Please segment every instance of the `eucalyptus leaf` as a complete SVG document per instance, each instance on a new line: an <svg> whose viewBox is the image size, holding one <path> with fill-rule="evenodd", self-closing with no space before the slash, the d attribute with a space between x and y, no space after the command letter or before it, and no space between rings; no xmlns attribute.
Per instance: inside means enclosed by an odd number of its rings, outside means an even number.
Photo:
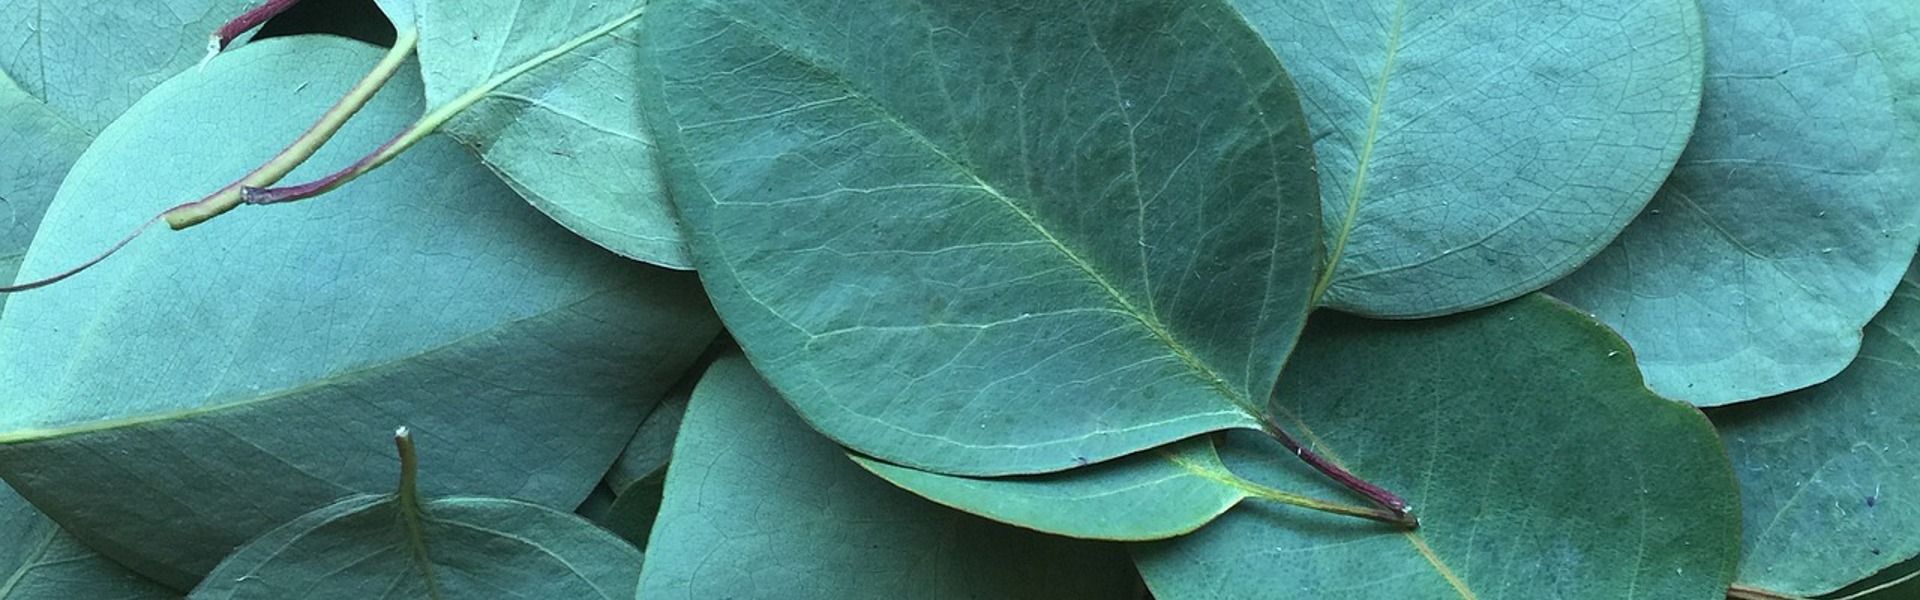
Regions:
<svg viewBox="0 0 1920 600"><path fill-rule="evenodd" d="M1047 533L1078 538L1125 541L1153 540L1191 533L1250 495L1221 462L1210 438L1202 437L1170 447L1139 453L1097 465L1058 473L996 478L972 478L924 472L853 455L858 465L902 488L941 504L994 520Z"/></svg>
<svg viewBox="0 0 1920 600"><path fill-rule="evenodd" d="M575 515L530 503L500 498L450 497L422 502L417 508L420 528L417 534L404 524L406 506L395 494L353 496L299 517L247 543L222 562L189 597L193 600L315 598L387 599L450 598L625 600L633 599L643 557L633 546Z"/></svg>
<svg viewBox="0 0 1920 600"><path fill-rule="evenodd" d="M1760 2L1707 0L1708 84L1699 127L1673 175L1648 209L1608 250L1552 290L1595 314L1633 343L1652 390L1700 405L1718 405L1780 394L1827 380L1846 366L1859 350L1861 329L1886 302L1920 241L1920 11L1909 0L1870 0L1830 5L1774 0Z"/></svg>
<svg viewBox="0 0 1920 600"><path fill-rule="evenodd" d="M1869 325L1857 360L1837 376L1821 385L1762 402L1719 409L1711 414L1732 456L1746 514L1740 584L1795 595L1816 595L1832 591L1920 554L1920 450L1911 446L1912 434L1920 424L1920 409L1912 401L1920 392L1920 329L1920 272L1909 270L1884 310Z"/></svg>
<svg viewBox="0 0 1920 600"><path fill-rule="evenodd" d="M1252 427L1303 321L1320 252L1318 206L1306 128L1288 77L1262 41L1218 0L1122 0L1094 3L871 2L663 0L646 17L647 112L669 165L668 179L708 293L747 355L815 428L863 454L923 470L972 475L1026 474L1070 469L1222 428Z"/></svg>
<svg viewBox="0 0 1920 600"><path fill-rule="evenodd" d="M661 505L666 475L673 446L691 395L691 381L683 380L683 385L670 394L643 420L633 438L614 463L605 480L615 496L605 512L592 520L643 549L647 546L650 534ZM704 370L696 367L694 375Z"/></svg>
<svg viewBox="0 0 1920 600"><path fill-rule="evenodd" d="M186 233L146 235L91 271L10 301L0 327L0 475L88 545L165 584L187 588L239 543L347 494L390 490L389 451L377 442L397 422L416 426L438 471L431 493L504 496L571 510L601 478L645 414L714 335L718 326L692 277L635 264L585 243L534 212L452 141L435 136L390 165L340 189L333 201L238 213ZM77 263L160 210L231 181L280 149L381 57L378 48L338 38L315 36L256 41L166 83L105 130L74 167L26 258L25 268L41 273ZM417 78L395 80L295 177L336 169L415 118L423 95Z"/></svg>
<svg viewBox="0 0 1920 600"><path fill-rule="evenodd" d="M164 3L53 3L38 1L0 0L0 38L17 42L0 45L0 149L0 195L0 269L0 284L14 281L21 260L47 206L68 169L99 130L165 77L191 66L204 49L207 35L229 14L245 10L250 0L192 0Z"/></svg>
<svg viewBox="0 0 1920 600"><path fill-rule="evenodd" d="M1363 478L1406 494L1422 520L1414 531L1259 502L1244 502L1192 535L1134 546L1137 562L1156 598L1285 597L1336 599L1721 598L1734 575L1740 531L1738 496L1726 456L1706 419L1691 407L1659 398L1643 388L1626 345L1603 326L1554 300L1535 295L1479 311L1422 321L1380 322L1326 312L1307 328L1274 399L1291 430ZM1321 478L1296 464L1274 460L1276 442L1243 432L1229 432L1219 451L1231 471L1281 489L1311 489Z"/></svg>
<svg viewBox="0 0 1920 600"><path fill-rule="evenodd" d="M1700 102L1703 46L1698 5L1692 0L1496 0L1481 2L1230 0L1285 60L1299 87L1316 142L1329 264L1320 283L1322 304L1350 312L1391 317L1434 316L1493 304L1545 287L1601 251L1652 197L1687 141Z"/></svg>
<svg viewBox="0 0 1920 600"><path fill-rule="evenodd" d="M1123 597L1138 583L1118 546L1048 536L993 523L934 505L894 488L850 463L838 446L808 428L738 355L720 359L710 368L694 392L669 466L664 507L653 532L639 596L648 599L778 597L792 600L862 598L1110 599Z"/></svg>
<svg viewBox="0 0 1920 600"><path fill-rule="evenodd" d="M422 35L418 51L430 107L456 103L460 96L485 88L483 98L444 125L442 130L475 149L493 170L543 212L575 232L622 255L668 267L685 268L691 265L657 172L655 149L637 108L639 80L634 76L640 53L634 42L645 0L551 0L531 3L518 0L420 0L408 3ZM496 79L547 52L560 55L497 86Z"/></svg>
<svg viewBox="0 0 1920 600"><path fill-rule="evenodd" d="M0 483L0 573L0 600L161 600L180 597L177 593L157 583L140 576L83 546L6 485Z"/></svg>
<svg viewBox="0 0 1920 600"><path fill-rule="evenodd" d="M0 282L12 282L47 205L53 198L62 178L92 138L91 134L61 117L43 102L29 94L10 79L0 73L0 148L11 149L0 153L0 216L4 216L4 227L0 227Z"/></svg>

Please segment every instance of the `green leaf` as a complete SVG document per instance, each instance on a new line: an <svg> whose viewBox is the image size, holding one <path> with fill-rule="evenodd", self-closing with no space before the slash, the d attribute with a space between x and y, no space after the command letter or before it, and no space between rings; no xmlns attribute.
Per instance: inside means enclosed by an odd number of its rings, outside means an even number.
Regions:
<svg viewBox="0 0 1920 600"><path fill-rule="evenodd" d="M204 58L210 33L260 0L201 0L162 2L50 2L43 0L0 0L0 38L10 42L0 45L0 70L29 94L50 106L58 116L87 132L99 132L149 90Z"/></svg>
<svg viewBox="0 0 1920 600"><path fill-rule="evenodd" d="M1831 5L1771 0L1763 2L1708 0L1707 34L1712 51L1701 124L1674 174L1648 209L1608 250L1552 290L1614 326L1636 349L1652 390L1700 405L1717 405L1775 395L1827 380L1846 366L1858 352L1862 328L1886 302L1920 241L1920 53L1920 14L1908 0L1871 0Z"/></svg>
<svg viewBox="0 0 1920 600"><path fill-rule="evenodd" d="M177 593L138 575L83 546L5 484L0 484L0 574L0 599L9 600L160 600L179 597Z"/></svg>
<svg viewBox="0 0 1920 600"><path fill-rule="evenodd" d="M1536 599L1562 597L1719 599L1733 577L1739 536L1739 502L1726 457L1705 418L1686 405L1664 400L1643 389L1627 347L1603 326L1543 296L1530 296L1495 307L1440 319L1383 323L1328 313L1308 327L1274 398L1291 431L1370 482L1405 493L1422 520L1415 531L1257 502L1244 502L1192 535L1133 547L1142 572L1158 599L1289 596L1322 599L1422 598ZM1293 461L1277 460L1278 444L1255 435L1229 432L1221 454L1232 471L1283 489L1309 489L1324 479Z"/></svg>
<svg viewBox="0 0 1920 600"><path fill-rule="evenodd" d="M1700 100L1703 45L1698 7L1693 0L1633 0L1438 2L1387 1L1231 0L1290 66L1313 126L1330 268L1324 273L1322 304L1346 311L1392 317L1434 316L1493 304L1536 290L1567 274L1605 247L1651 198L1688 139Z"/></svg>
<svg viewBox="0 0 1920 600"><path fill-rule="evenodd" d="M654 146L636 107L639 91L636 36L644 0L551 0L537 3L517 0L422 0L413 3L422 37L418 50L430 107L460 103L460 96L480 90L485 96L442 127L445 131L476 150L493 170L543 212L575 232L622 255L669 267L686 268L691 265L657 172ZM560 55L502 84L496 78L547 52Z"/></svg>
<svg viewBox="0 0 1920 600"><path fill-rule="evenodd" d="M181 234L148 234L105 263L62 283L11 299L0 325L0 475L89 545L166 584L185 588L244 540L342 496L391 488L382 433L403 422L417 427L439 472L434 493L503 496L572 509L601 478L646 413L714 335L718 326L691 276L646 267L597 249L538 216L452 141L436 137L323 201L244 211ZM333 37L301 37L254 42L161 86L102 134L75 166L25 261L27 271L46 272L77 263L160 210L226 184L280 150L380 57L379 49ZM420 114L420 82L404 76L391 83L307 166L307 177L348 163Z"/></svg>
<svg viewBox="0 0 1920 600"><path fill-rule="evenodd" d="M189 597L194 600L312 598L405 599L425 598L614 599L633 599L643 556L633 546L578 516L539 505L507 499L471 497L440 498L421 504L423 531L416 537L401 525L401 505L392 494L353 496L302 516L246 544L221 563Z"/></svg>
<svg viewBox="0 0 1920 600"><path fill-rule="evenodd" d="M191 66L204 50L208 36L227 16L245 10L252 0L200 0L192 11L161 3L55 3L0 0L0 38L17 42L0 45L0 148L19 150L0 153L0 283L13 282L21 260L45 210L68 169L99 130L165 77Z"/></svg>
<svg viewBox="0 0 1920 600"><path fill-rule="evenodd" d="M1086 539L1129 541L1153 540L1191 533L1250 495L1221 462L1210 439L1204 437L1085 468L1040 475L993 478L971 478L930 473L854 456L855 463L897 486L944 505L998 521L1048 533Z"/></svg>
<svg viewBox="0 0 1920 600"><path fill-rule="evenodd" d="M1909 270L1885 309L1869 325L1858 359L1827 383L1762 402L1719 409L1711 414L1725 440L1739 479L1746 518L1740 584L1797 595L1814 595L1832 591L1920 553L1920 465L1920 452L1910 444L1920 413L1913 401L1920 387L1920 271Z"/></svg>
<svg viewBox="0 0 1920 600"><path fill-rule="evenodd" d="M641 585L644 598L715 598L776 596L798 600L856 598L1121 598L1138 583L1117 546L1046 536L981 520L925 502L886 484L852 464L837 445L811 431L737 354L715 362L695 390L676 445L666 484L666 500L652 537Z"/></svg>
<svg viewBox="0 0 1920 600"><path fill-rule="evenodd" d="M648 17L649 81L642 85L697 264L715 305L748 355L815 428L860 452L906 466L948 473L997 475L1059 471L1224 428L1257 426L1256 415L1303 321L1319 252L1317 202L1304 123L1287 76L1261 41L1217 1L1155 0L982 6L977 3L665 0Z"/></svg>
<svg viewBox="0 0 1920 600"><path fill-rule="evenodd" d="M647 546L652 528L660 508L671 451L684 416L691 392L691 382L683 381L683 387L677 389L658 404L642 423L627 447L615 461L605 480L615 496L603 515L593 520L643 549Z"/></svg>
<svg viewBox="0 0 1920 600"><path fill-rule="evenodd" d="M0 148L17 149L0 153L0 203L4 226L0 231L0 282L14 282L21 261L48 204L53 198L61 180L92 138L91 134L60 117L49 106L32 96L7 77L0 75Z"/></svg>

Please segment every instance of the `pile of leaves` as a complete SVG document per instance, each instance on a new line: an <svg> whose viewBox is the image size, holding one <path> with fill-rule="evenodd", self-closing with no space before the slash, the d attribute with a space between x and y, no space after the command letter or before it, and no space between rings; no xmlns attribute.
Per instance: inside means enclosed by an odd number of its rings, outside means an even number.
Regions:
<svg viewBox="0 0 1920 600"><path fill-rule="evenodd" d="M803 0L381 0L377 2L202 0L195 2L0 3L0 182L0 273L32 291L5 297L0 340L0 598L1317 598L1920 598L1920 419L1920 86L1920 7L1909 0L1789 1Z"/></svg>

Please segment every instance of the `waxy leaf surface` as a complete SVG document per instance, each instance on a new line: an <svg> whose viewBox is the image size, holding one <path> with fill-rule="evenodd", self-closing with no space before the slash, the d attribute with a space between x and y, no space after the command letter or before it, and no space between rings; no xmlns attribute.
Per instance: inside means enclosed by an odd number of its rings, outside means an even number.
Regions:
<svg viewBox="0 0 1920 600"><path fill-rule="evenodd" d="M633 600L643 558L640 552L625 541L577 516L540 505L500 498L452 497L423 501L415 510L420 522L418 532L404 525L402 512L410 510L396 495L353 496L301 516L244 545L223 561L189 597L193 600L278 600L288 598L349 598L375 600L486 598L538 600Z"/></svg>
<svg viewBox="0 0 1920 600"><path fill-rule="evenodd" d="M1138 583L1119 546L1047 536L986 521L921 500L859 469L833 442L810 429L738 355L714 362L694 392L669 467L664 504L649 545L639 596L648 600L777 597L798 600L856 598L1108 599L1128 597Z"/></svg>
<svg viewBox="0 0 1920 600"><path fill-rule="evenodd" d="M92 139L92 135L62 118L40 100L28 94L10 79L0 73L0 148L9 149L0 153L0 220L0 270L0 282L12 282L44 212L66 172Z"/></svg>
<svg viewBox="0 0 1920 600"><path fill-rule="evenodd" d="M1663 400L1643 388L1626 345L1603 326L1560 302L1536 295L1479 311L1417 322L1381 322L1324 312L1304 333L1274 397L1284 427L1359 476L1405 496L1422 522L1417 531L1261 502L1243 502L1195 534L1133 547L1142 572L1158 599L1290 596L1322 599L1439 598L1532 600L1561 597L1719 600L1733 578L1739 535L1739 500L1726 457L1705 418L1684 404ZM1326 480L1296 462L1274 460L1285 451L1270 439L1230 431L1220 453L1231 471L1282 490L1330 489Z"/></svg>
<svg viewBox="0 0 1920 600"><path fill-rule="evenodd" d="M1912 447L1913 434L1920 422L1920 343L1920 273L1909 271L1885 308L1869 325L1858 358L1836 377L1817 386L1750 405L1727 407L1711 414L1726 443L1740 482L1745 514L1740 584L1778 592L1810 596L1829 592L1920 554L1920 450Z"/></svg>
<svg viewBox="0 0 1920 600"><path fill-rule="evenodd" d="M1322 303L1345 311L1392 317L1432 316L1489 305L1544 287L1601 251L1649 200L1675 161L1693 125L1700 97L1702 58L1699 9L1693 0L1583 0L1579 2L1360 0L1230 0L1283 58L1299 87L1316 142L1329 268L1324 274Z"/></svg>
<svg viewBox="0 0 1920 600"><path fill-rule="evenodd" d="M5 484L0 484L0 600L163 600L180 597L178 593L132 572L82 545Z"/></svg>
<svg viewBox="0 0 1920 600"><path fill-rule="evenodd" d="M657 171L654 146L638 111L638 50L635 41L644 0L418 0L411 3L421 35L419 54L430 106L439 107L484 86L484 97L447 123L442 129L476 150L491 168L540 210L577 233L622 255L664 266L685 268L691 265ZM489 82L550 51L559 55L496 86Z"/></svg>
<svg viewBox="0 0 1920 600"><path fill-rule="evenodd" d="M1677 168L1648 209L1608 250L1551 290L1613 326L1634 346L1650 387L1665 396L1704 405L1718 405L1780 394L1824 381L1844 368L1859 350L1861 329L1886 302L1920 242L1920 8L1908 0L1870 0L1838 4L1707 0L1708 82L1699 126Z"/></svg>
<svg viewBox="0 0 1920 600"><path fill-rule="evenodd" d="M858 451L897 464L939 472L991 475L1060 471L1223 428L1251 426L1307 313L1308 292L1320 254L1317 194L1298 102L1277 60L1240 18L1214 0L1151 0L991 5L954 0L861 2L667 0L653 4L645 31L648 108L700 274L732 334L770 380L814 427Z"/></svg>
<svg viewBox="0 0 1920 600"><path fill-rule="evenodd" d="M11 299L0 327L0 476L87 544L166 584L186 588L241 542L347 494L390 490L391 453L378 440L399 423L415 426L437 471L430 493L504 496L570 509L598 482L646 412L715 333L716 322L691 277L639 265L589 245L537 214L452 141L436 137L324 199L232 215L183 233L150 232L110 260L63 283ZM26 270L48 272L81 262L160 210L218 188L277 152L380 57L379 49L338 38L302 37L253 42L163 85L106 130L74 167L25 261ZM338 169L419 115L420 80L404 76L391 84L294 178Z"/></svg>

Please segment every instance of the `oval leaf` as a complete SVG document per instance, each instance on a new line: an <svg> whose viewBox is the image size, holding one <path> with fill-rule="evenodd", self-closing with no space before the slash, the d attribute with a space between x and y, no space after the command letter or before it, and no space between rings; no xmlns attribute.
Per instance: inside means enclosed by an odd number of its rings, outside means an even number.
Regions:
<svg viewBox="0 0 1920 600"><path fill-rule="evenodd" d="M1826 380L1844 368L1859 350L1861 329L1887 301L1920 240L1920 82L1920 14L1908 0L1871 0L1840 5L1708 0L1709 80L1700 126L1671 178L1647 210L1605 253L1551 290L1616 327L1635 348L1652 390L1700 405L1718 405L1780 394Z"/></svg>
<svg viewBox="0 0 1920 600"><path fill-rule="evenodd" d="M654 146L637 110L639 49L634 45L645 0L550 0L530 3L517 0L421 0L411 3L421 35L419 54L430 107L456 103L461 95L484 90L483 98L448 121L442 130L474 148L489 166L540 210L577 233L622 255L664 266L686 269L691 265L655 166ZM560 54L506 81L498 78L549 53Z"/></svg>
<svg viewBox="0 0 1920 600"><path fill-rule="evenodd" d="M1534 295L1492 308L1445 318L1401 323L1370 321L1329 313L1307 328L1274 397L1285 426L1323 453L1371 482L1406 493L1422 522L1411 532L1347 518L1246 501L1192 535L1133 547L1137 561L1157 599L1268 597L1283 589L1291 596L1320 599L1437 598L1536 600L1577 594L1583 598L1720 598L1733 578L1739 534L1739 502L1726 457L1706 420L1691 407L1661 399L1644 389L1625 345L1602 325L1555 301ZM1233 472L1285 489L1311 489L1323 479L1298 464L1273 458L1283 450L1270 440L1229 431L1221 455Z"/></svg>
<svg viewBox="0 0 1920 600"><path fill-rule="evenodd" d="M894 463L940 472L989 475L1059 471L1222 428L1250 426L1301 325L1319 252L1316 192L1297 100L1279 63L1238 17L1214 1L1150 0L984 7L976 3L676 0L657 4L646 28L655 80L644 86L697 264L719 311L749 356L815 427L856 450Z"/></svg>
<svg viewBox="0 0 1920 600"><path fill-rule="evenodd" d="M1702 57L1699 7L1691 0L1627 0L1450 2L1274 0L1231 0L1288 64L1299 85L1316 141L1329 267L1323 274L1321 303L1346 311L1390 317L1430 316L1490 305L1545 287L1601 251L1651 198L1688 139L1700 100Z"/></svg>
<svg viewBox="0 0 1920 600"><path fill-rule="evenodd" d="M1731 407L1711 413L1725 440L1739 478L1746 517L1739 583L1756 588L1804 596L1823 595L1920 553L1920 452L1910 444L1920 410L1912 400L1920 394L1920 350L1910 340L1920 339L1920 271L1910 270L1886 307L1868 328L1858 360L1837 376L1818 386L1758 403Z"/></svg>
<svg viewBox="0 0 1920 600"><path fill-rule="evenodd" d="M889 598L1100 599L1128 597L1137 581L1117 546L1046 536L985 521L928 503L890 486L849 462L839 446L809 429L741 357L735 355L715 361L694 392L669 467L664 504L654 530L641 585L642 598L742 598L772 595L793 599Z"/></svg>
<svg viewBox="0 0 1920 600"><path fill-rule="evenodd" d="M452 497L422 502L418 508L420 530L416 533L403 525L403 503L392 494L353 496L299 517L242 546L220 564L189 597L193 600L315 598L404 599L427 598L488 598L632 600L637 586L643 556L632 545L575 515L534 504L500 498Z"/></svg>
<svg viewBox="0 0 1920 600"><path fill-rule="evenodd" d="M510 497L572 509L600 479L646 412L713 336L717 325L692 277L637 265L581 241L531 210L458 146L437 137L327 199L237 215L182 234L150 234L89 272L9 301L0 330L0 474L86 543L171 586L189 587L233 547L279 524L345 495L390 488L380 436L395 421L414 422L433 443L426 449L445 492ZM77 163L26 259L27 269L44 271L77 263L159 210L225 184L279 150L381 56L377 48L331 37L257 41L165 84L108 129ZM350 162L419 114L420 82L405 76L390 84L306 169L309 176Z"/></svg>

